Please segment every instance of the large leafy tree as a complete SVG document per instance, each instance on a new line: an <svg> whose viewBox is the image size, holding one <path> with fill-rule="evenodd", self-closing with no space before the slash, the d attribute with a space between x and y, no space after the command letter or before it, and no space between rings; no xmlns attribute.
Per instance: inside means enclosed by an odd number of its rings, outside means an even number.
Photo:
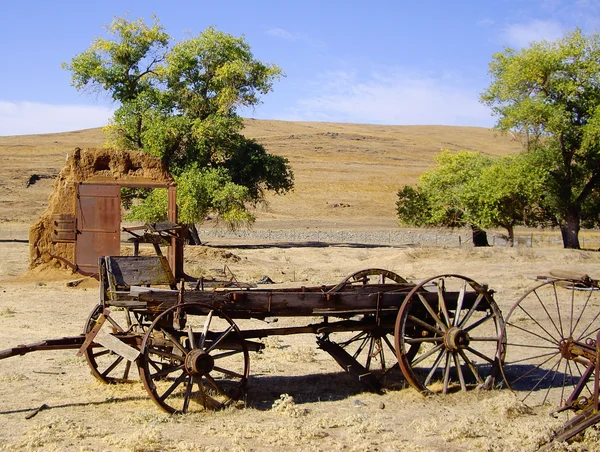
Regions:
<svg viewBox="0 0 600 452"><path fill-rule="evenodd" d="M591 200L597 198L600 185L600 36L596 34L589 36L583 35L580 30L574 30L555 42L538 42L520 50L506 48L503 52L495 54L490 65L491 84L481 97L482 101L489 106L498 118L496 127L502 131L518 133L526 138L525 144L528 152L539 153L549 160L550 164L543 192L545 205L553 223L560 227L565 248L579 248L579 231L583 221L585 225L597 223L593 216L597 211Z"/></svg>
<svg viewBox="0 0 600 452"><path fill-rule="evenodd" d="M108 37L98 37L87 50L73 57L70 62L63 65L72 75L72 84L77 89L109 93L118 106L108 127L108 146L124 149L141 149L161 159L168 167L180 186L178 200L181 220L191 224L202 222L208 213L218 213L231 227L254 220L247 207L253 203L263 201L267 190L281 194L293 189L293 174L287 159L269 153L257 141L242 136L243 122L238 112L240 108L257 106L261 96L271 91L274 81L283 75L278 66L261 62L254 57L248 44L243 37L235 37L210 27L197 36L171 45L171 39L157 19L149 27L141 20L130 21L118 17L107 27ZM155 193L133 209L133 216L143 220L156 220L165 216L163 194Z"/></svg>
<svg viewBox="0 0 600 452"><path fill-rule="evenodd" d="M465 151L455 153L444 151L437 155L435 167L421 175L416 186L405 186L398 192L397 213L401 224L419 226L433 226L454 228L468 226L472 227L474 244L480 246L487 246L487 238L475 219L474 202L469 202L471 186L485 168L489 167L492 163L491 159L478 153Z"/></svg>
<svg viewBox="0 0 600 452"><path fill-rule="evenodd" d="M507 230L509 244L514 243L514 226L523 224L533 226L547 223L543 199L540 195L547 173L544 163L537 155L523 154L494 159L475 152L463 151L456 153L445 151L437 155L435 167L422 174L416 186L405 186L398 192L397 211L401 223L414 226L458 227L471 226L473 233L473 241L475 245L487 245L483 229L501 227Z"/></svg>
<svg viewBox="0 0 600 452"><path fill-rule="evenodd" d="M511 246L514 242L514 226L523 225L532 226L547 225L551 222L543 195L544 188L547 178L547 171L546 162L537 155L524 153L495 159L478 174L466 184L463 200L467 207L470 214L471 221L482 229L502 227L506 229L508 241Z"/></svg>

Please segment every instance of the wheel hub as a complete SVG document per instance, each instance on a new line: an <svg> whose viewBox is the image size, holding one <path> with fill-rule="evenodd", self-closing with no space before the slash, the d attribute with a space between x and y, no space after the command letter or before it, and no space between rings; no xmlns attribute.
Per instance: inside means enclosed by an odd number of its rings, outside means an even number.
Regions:
<svg viewBox="0 0 600 452"><path fill-rule="evenodd" d="M193 375L202 375L209 374L213 370L214 366L214 360L209 354L202 350L198 349L194 349L188 353L185 359L185 368L187 372Z"/></svg>
<svg viewBox="0 0 600 452"><path fill-rule="evenodd" d="M570 338L564 338L560 340L558 347L562 357L568 360L573 360L575 356L572 352L572 350L574 346L574 342L572 337L568 337Z"/></svg>
<svg viewBox="0 0 600 452"><path fill-rule="evenodd" d="M451 327L446 333L444 337L444 344L447 350L452 351L456 351L460 349L463 349L469 346L470 340L469 336L467 332L457 327Z"/></svg>

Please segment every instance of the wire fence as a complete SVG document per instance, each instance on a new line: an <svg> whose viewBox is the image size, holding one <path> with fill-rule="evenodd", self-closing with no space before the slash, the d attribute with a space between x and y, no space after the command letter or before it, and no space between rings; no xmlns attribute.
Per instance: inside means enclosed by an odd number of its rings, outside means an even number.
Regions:
<svg viewBox="0 0 600 452"><path fill-rule="evenodd" d="M235 231L216 229L199 229L200 239L210 243L211 239L227 240L225 239L254 241L295 243L312 242L335 244L355 244L401 246L472 246L472 234L470 229L445 230L431 229L422 229L366 230L288 229L248 229ZM559 231L541 231L529 232L515 233L514 246L519 247L562 247L562 239ZM593 234L580 234L581 248L600 249L600 233ZM508 247L509 243L507 235L495 232L488 232L488 241L490 246Z"/></svg>
<svg viewBox="0 0 600 452"><path fill-rule="evenodd" d="M407 229L403 228L384 230L317 229L242 229L234 231L220 228L199 229L200 239L210 245L211 240L242 240L256 242L284 242L292 244L312 242L330 244L357 244L387 246L440 246L451 247L472 246L472 235L470 229L457 229L453 230L435 229ZM539 230L529 231L525 230L515 234L514 247L562 247L562 239L559 230ZM28 227L5 225L0 230L0 241L26 241L28 237ZM600 246L600 231L586 231L581 232L579 237L581 248L599 250ZM488 241L490 246L505 247L510 245L505 234L496 231L488 232ZM127 233L123 233L120 240L125 241L131 236Z"/></svg>

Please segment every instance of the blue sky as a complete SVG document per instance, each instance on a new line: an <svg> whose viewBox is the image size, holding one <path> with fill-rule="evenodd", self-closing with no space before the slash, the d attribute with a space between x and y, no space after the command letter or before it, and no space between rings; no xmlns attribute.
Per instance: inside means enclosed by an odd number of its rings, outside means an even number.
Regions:
<svg viewBox="0 0 600 452"><path fill-rule="evenodd" d="M244 117L302 121L322 121L396 125L429 124L491 127L495 123L487 108L478 102L479 94L489 85L488 66L493 54L506 46L520 48L533 41L558 39L567 31L579 27L586 33L595 33L600 27L600 0L369 0L238 1L170 0L35 1L0 0L0 40L3 44L3 56L0 68L0 136L69 131L105 125L115 107L107 96L79 92L70 86L70 74L61 68L61 64L87 48L96 36L106 36L104 27L115 17L142 18L150 25L154 13L175 41L196 35L209 26L237 36L244 35L257 59L278 64L286 74L255 109L241 112Z"/></svg>

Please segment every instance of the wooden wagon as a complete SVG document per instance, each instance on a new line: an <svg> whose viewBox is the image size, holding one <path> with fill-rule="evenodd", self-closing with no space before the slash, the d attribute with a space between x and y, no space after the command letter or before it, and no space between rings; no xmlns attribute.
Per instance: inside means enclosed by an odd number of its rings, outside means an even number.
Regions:
<svg viewBox="0 0 600 452"><path fill-rule="evenodd" d="M266 289L237 283L224 288L199 279L192 287L174 278L164 256L100 257L99 262L100 300L87 319L82 335L49 340L0 351L0 359L40 350L73 348L85 356L94 376L105 383L122 383L134 378L136 368L151 399L167 413L183 413L198 409L219 409L245 398L250 372L250 352L259 352L264 348L263 337L314 333L318 347L373 391L381 391L388 379L403 379L422 393L446 393L474 388L510 387L519 390L525 400L558 405L560 412L570 408L578 413L555 437L561 441L600 421L599 405L600 347L600 283L584 275L548 278L517 301L504 320L495 302L492 289L464 276L444 273L414 285L392 271L373 268L355 272L336 285ZM293 326L274 327L276 318L297 317ZM240 328L238 324L248 319L263 321L259 328Z"/></svg>
<svg viewBox="0 0 600 452"><path fill-rule="evenodd" d="M421 392L448 392L476 387L491 387L500 370L502 316L488 287L460 275L441 275L416 284L410 283L396 273L380 269L367 269L352 274L336 285L298 288L212 287L209 281L199 281L192 287L174 279L165 258L161 256L101 257L99 261L100 301L88 318L82 335L51 340L1 351L0 358L24 354L34 350L76 348L85 356L95 377L107 383L127 381L134 376L136 366L151 399L161 408L170 413L223 407L245 397L250 371L250 352L260 352L264 347L261 337L314 333L318 347L328 353L345 369L373 391L381 391L385 379L400 378L398 368L406 380ZM274 318L297 317L299 326L275 327ZM264 320L258 328L240 329L238 323L243 319Z"/></svg>

